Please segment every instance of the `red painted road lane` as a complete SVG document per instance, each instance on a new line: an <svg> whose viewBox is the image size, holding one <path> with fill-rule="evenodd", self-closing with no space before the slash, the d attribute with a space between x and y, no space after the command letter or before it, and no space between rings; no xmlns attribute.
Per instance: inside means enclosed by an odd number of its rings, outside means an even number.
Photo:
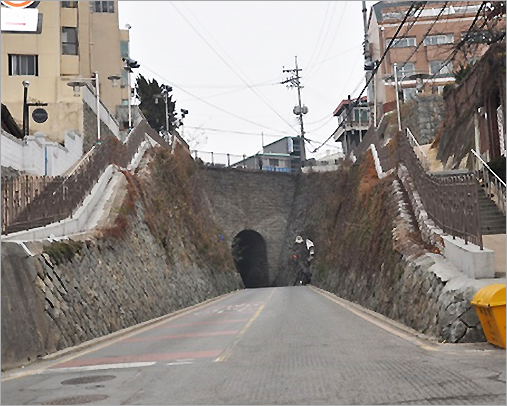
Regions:
<svg viewBox="0 0 507 406"><path fill-rule="evenodd" d="M225 331L210 332L196 333L180 334L168 335L155 336L143 337L132 337L121 341L127 343L137 342L154 341L162 341L174 339L187 338L212 337L226 335L237 335L241 330L227 330Z"/></svg>
<svg viewBox="0 0 507 406"><path fill-rule="evenodd" d="M222 350L211 350L207 351L179 352L149 354L135 355L108 357L100 357L84 359L76 359L65 362L51 368L49 369L54 369L89 366L127 363L144 362L153 362L172 361L184 359L192 359L215 358L221 354Z"/></svg>
<svg viewBox="0 0 507 406"><path fill-rule="evenodd" d="M183 313L174 317L146 327L110 343L75 356L71 360L65 361L52 367L52 369L65 368L88 367L117 364L132 364L146 362L156 362L189 360L193 362L214 360L230 348L241 334L242 330L251 323L252 317L265 305L271 294L272 290L266 290L264 294L260 295L256 292L241 291L241 295L233 294Z"/></svg>
<svg viewBox="0 0 507 406"><path fill-rule="evenodd" d="M244 318L240 319L223 320L211 321L199 321L184 323L176 323L176 320L167 322L168 323L161 324L153 327L154 330L163 329L168 329L186 327L201 326L206 325L223 324L227 324L244 323L248 322L249 318Z"/></svg>

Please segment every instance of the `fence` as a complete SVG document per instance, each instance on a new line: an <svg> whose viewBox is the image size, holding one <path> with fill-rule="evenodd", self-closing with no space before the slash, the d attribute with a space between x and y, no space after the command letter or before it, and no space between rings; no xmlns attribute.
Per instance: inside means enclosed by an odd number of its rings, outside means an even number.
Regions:
<svg viewBox="0 0 507 406"><path fill-rule="evenodd" d="M154 139L158 141L159 136L144 120L130 133L128 139L123 144L114 137L108 137L98 146L94 150L69 177L49 179L41 192L37 187L39 180L32 178L21 188L13 181L2 184L2 234L15 232L31 228L44 226L71 216L84 200L109 164L115 164L125 169L139 148L147 133ZM38 194L30 192L37 190ZM22 193L23 188L27 191ZM18 189L18 193L13 192Z"/></svg>
<svg viewBox="0 0 507 406"><path fill-rule="evenodd" d="M428 174L422 164L409 141L407 134L400 134L398 142L398 151L399 159L407 168L429 216L446 234L464 239L465 243L471 242L483 248L480 218L477 184L474 174L443 176L437 176Z"/></svg>
<svg viewBox="0 0 507 406"><path fill-rule="evenodd" d="M1 191L2 201L2 233L4 233L6 225L11 223L21 212L25 210L28 205L51 183L55 184L64 180L60 177L57 178L40 176L36 177L32 176L22 176L12 180L6 181L2 181Z"/></svg>
<svg viewBox="0 0 507 406"><path fill-rule="evenodd" d="M200 159L208 165L218 167L246 167L246 163L247 155L238 155L226 153L221 153L211 152L192 150L191 155L196 159L194 160Z"/></svg>
<svg viewBox="0 0 507 406"><path fill-rule="evenodd" d="M506 184L499 176L495 174L483 159L478 155L476 151L472 149L471 151L476 159L476 167L474 174L478 180L483 185L488 196L491 198L503 215L506 215Z"/></svg>

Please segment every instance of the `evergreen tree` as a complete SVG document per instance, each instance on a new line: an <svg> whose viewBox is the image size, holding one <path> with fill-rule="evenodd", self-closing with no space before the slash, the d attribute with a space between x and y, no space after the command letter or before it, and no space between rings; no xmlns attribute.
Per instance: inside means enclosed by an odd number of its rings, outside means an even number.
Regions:
<svg viewBox="0 0 507 406"><path fill-rule="evenodd" d="M173 101L171 93L172 89L169 85L159 85L155 79L151 80L147 80L142 74L137 77L135 89L136 95L140 102L139 108L152 128L160 132L164 132L166 127L165 106L165 98L163 89L168 89L168 95L167 100L168 104L169 126L169 134L178 127L178 120L176 116L175 109L176 101Z"/></svg>

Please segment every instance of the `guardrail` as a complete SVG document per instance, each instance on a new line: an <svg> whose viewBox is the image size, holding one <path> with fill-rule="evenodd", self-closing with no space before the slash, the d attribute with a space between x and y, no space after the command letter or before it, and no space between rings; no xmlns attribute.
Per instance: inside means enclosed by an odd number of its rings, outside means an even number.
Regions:
<svg viewBox="0 0 507 406"><path fill-rule="evenodd" d="M139 125L131 131L127 140L123 144L114 137L108 137L89 154L74 172L67 178L57 177L47 184L44 190L27 200L26 204L22 203L23 199L11 192L15 186L14 181L2 184L2 234L10 233L27 229L44 226L71 216L84 200L104 171L111 164L115 164L125 169L139 148L147 133L155 140L161 137L143 120ZM25 189L35 189L35 180Z"/></svg>
<svg viewBox="0 0 507 406"><path fill-rule="evenodd" d="M497 206L504 216L506 213L506 183L495 173L492 170L476 151L472 149L471 151L477 160L476 168L474 174L477 179L485 188L487 194Z"/></svg>
<svg viewBox="0 0 507 406"><path fill-rule="evenodd" d="M466 243L471 242L483 248L478 195L478 184L473 174L438 176L427 173L409 141L409 137L400 136L398 142L399 161L406 166L420 196L425 209L434 223L446 233L454 237L461 237Z"/></svg>

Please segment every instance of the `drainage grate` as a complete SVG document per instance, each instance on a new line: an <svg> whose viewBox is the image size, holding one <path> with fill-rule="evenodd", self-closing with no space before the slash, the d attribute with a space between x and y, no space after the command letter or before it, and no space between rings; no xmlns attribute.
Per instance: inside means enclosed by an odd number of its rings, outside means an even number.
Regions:
<svg viewBox="0 0 507 406"><path fill-rule="evenodd" d="M77 378L66 380L62 382L60 382L64 385L70 385L87 384L101 382L110 380L116 378L116 376L112 375L95 375L91 376L88 376Z"/></svg>
<svg viewBox="0 0 507 406"><path fill-rule="evenodd" d="M110 397L107 395L80 395L82 396L77 396L60 398L42 403L42 405L77 405L95 402L104 400Z"/></svg>

